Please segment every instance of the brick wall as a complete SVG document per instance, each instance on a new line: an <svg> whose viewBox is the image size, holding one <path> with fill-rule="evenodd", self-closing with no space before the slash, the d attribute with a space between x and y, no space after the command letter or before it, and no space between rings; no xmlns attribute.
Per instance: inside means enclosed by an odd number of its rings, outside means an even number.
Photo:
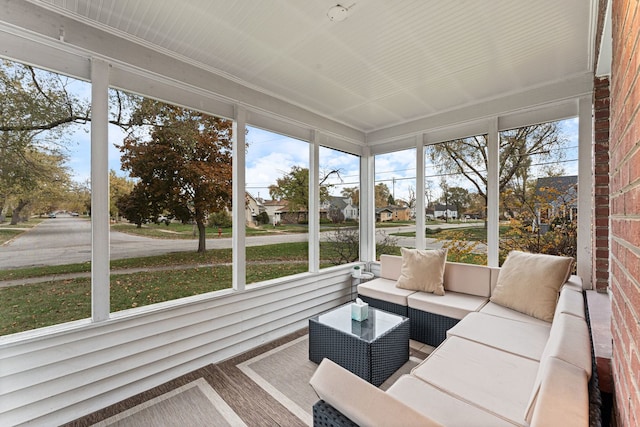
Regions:
<svg viewBox="0 0 640 427"><path fill-rule="evenodd" d="M619 426L628 427L640 425L640 110L640 3L636 0L612 0L613 55L611 81L610 130L610 199L611 271L610 282L612 296L613 369L615 385L615 410Z"/></svg>
<svg viewBox="0 0 640 427"><path fill-rule="evenodd" d="M600 292L606 292L609 281L609 177L609 134L610 102L609 77L594 79L594 142L593 149L594 163L593 170L594 182L593 195L594 205L592 233L593 237L592 241L593 267L592 276L595 289Z"/></svg>

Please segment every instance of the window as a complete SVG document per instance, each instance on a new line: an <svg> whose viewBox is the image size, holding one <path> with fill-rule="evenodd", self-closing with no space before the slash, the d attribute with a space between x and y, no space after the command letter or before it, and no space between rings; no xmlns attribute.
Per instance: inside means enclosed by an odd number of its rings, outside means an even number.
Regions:
<svg viewBox="0 0 640 427"><path fill-rule="evenodd" d="M376 254L377 260L382 253L399 253L399 247L415 247L416 168L416 153L415 148L381 155L376 155L374 160L375 176L374 186L376 230Z"/></svg>
<svg viewBox="0 0 640 427"><path fill-rule="evenodd" d="M560 121L543 123L500 132L500 139L500 221L500 261L503 262L510 250L519 250L536 253L542 253L575 257L577 244L578 127L578 118Z"/></svg>
<svg viewBox="0 0 640 427"><path fill-rule="evenodd" d="M4 335L89 317L91 313L90 263L91 259L90 150L90 83L3 59L0 63L0 90L2 94L2 112L0 119L8 130L0 132L0 244L0 277L13 280L12 285L0 289L0 334Z"/></svg>
<svg viewBox="0 0 640 427"><path fill-rule="evenodd" d="M479 135L425 146L425 189L426 223L425 236L427 240L427 247L447 247L449 261L487 265L486 207L487 203L487 139L485 135Z"/></svg>
<svg viewBox="0 0 640 427"><path fill-rule="evenodd" d="M359 260L360 239L359 234L360 202L359 157L322 146L319 151L320 177L320 204L319 208L320 228L320 267L344 264Z"/></svg>
<svg viewBox="0 0 640 427"><path fill-rule="evenodd" d="M309 146L306 142L272 132L249 126L247 135L246 172L246 284L254 283L308 271L309 267L308 257L309 167Z"/></svg>
<svg viewBox="0 0 640 427"><path fill-rule="evenodd" d="M111 120L124 117L117 128L110 129L111 140L118 152L110 162L111 219L111 312L119 311L231 287L231 237L232 122L193 110L167 103L122 92L110 91Z"/></svg>

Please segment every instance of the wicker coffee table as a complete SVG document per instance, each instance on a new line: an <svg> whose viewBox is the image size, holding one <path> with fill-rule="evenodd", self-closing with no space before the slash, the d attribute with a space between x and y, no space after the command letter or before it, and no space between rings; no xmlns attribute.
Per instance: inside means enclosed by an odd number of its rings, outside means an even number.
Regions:
<svg viewBox="0 0 640 427"><path fill-rule="evenodd" d="M381 310L369 307L368 318L360 322L351 319L351 303L309 319L309 359L315 363L320 363L323 358L328 358L376 386L380 385L409 359L409 343L410 327L408 318Z"/></svg>

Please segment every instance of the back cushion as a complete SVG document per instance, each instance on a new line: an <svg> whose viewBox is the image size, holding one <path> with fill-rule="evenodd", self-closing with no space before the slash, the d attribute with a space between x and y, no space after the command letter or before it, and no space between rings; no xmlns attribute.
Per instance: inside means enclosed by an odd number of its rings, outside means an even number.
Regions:
<svg viewBox="0 0 640 427"><path fill-rule="evenodd" d="M500 271L500 267L487 267L490 269L491 273L491 294L493 294L495 287L496 287Z"/></svg>
<svg viewBox="0 0 640 427"><path fill-rule="evenodd" d="M445 291L450 291L485 297L490 297L491 279L491 270L485 266L451 262L447 262L445 266L444 275L444 285Z"/></svg>
<svg viewBox="0 0 640 427"><path fill-rule="evenodd" d="M504 306L548 322L552 322L557 302L559 289L566 281L569 276L573 262L573 258L541 254L535 254L511 250L500 271L496 285L491 296L491 301Z"/></svg>
<svg viewBox="0 0 640 427"><path fill-rule="evenodd" d="M546 357L555 357L583 369L590 378L592 367L590 331L585 320L570 314L560 313L554 319L550 331L550 335L542 355L541 362Z"/></svg>
<svg viewBox="0 0 640 427"><path fill-rule="evenodd" d="M400 276L402 265L402 257L393 255L380 255L381 270L380 275L383 278L393 280L397 280Z"/></svg>
<svg viewBox="0 0 640 427"><path fill-rule="evenodd" d="M541 381L532 393L530 404L525 415L525 420L533 427L561 426L565 427L584 426L589 425L589 405L588 378L583 370L562 360L550 356L545 364L540 366L540 372Z"/></svg>

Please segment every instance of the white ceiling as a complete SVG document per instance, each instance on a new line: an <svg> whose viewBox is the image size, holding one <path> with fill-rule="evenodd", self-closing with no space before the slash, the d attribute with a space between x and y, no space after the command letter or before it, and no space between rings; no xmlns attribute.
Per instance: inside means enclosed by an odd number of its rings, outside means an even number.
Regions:
<svg viewBox="0 0 640 427"><path fill-rule="evenodd" d="M347 19L341 22L331 22L326 14L335 0L31 0L54 10L205 67L243 84L364 132L370 132L440 113L541 87L592 71L596 0L345 0L344 6L350 7Z"/></svg>

